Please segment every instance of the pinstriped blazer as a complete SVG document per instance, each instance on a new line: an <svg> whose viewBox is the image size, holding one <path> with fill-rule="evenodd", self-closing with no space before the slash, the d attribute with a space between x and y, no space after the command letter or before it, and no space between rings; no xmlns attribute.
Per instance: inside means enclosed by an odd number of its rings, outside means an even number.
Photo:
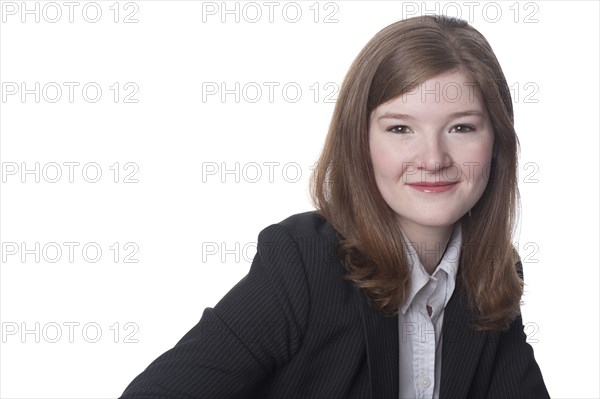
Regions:
<svg viewBox="0 0 600 399"><path fill-rule="evenodd" d="M399 398L398 317L385 317L367 304L361 291L344 278L345 270L337 252L338 236L334 229L313 211L292 216L263 230L259 235L257 253L248 274L223 297L215 307L205 309L200 321L171 349L160 356L132 381L123 394L121 399L180 398ZM531 347L527 342L521 318L515 320L508 331L501 333L482 333L469 328L470 311L456 289L445 309L443 325L442 367L440 398L549 398L548 393ZM520 261L516 267L522 273Z"/></svg>

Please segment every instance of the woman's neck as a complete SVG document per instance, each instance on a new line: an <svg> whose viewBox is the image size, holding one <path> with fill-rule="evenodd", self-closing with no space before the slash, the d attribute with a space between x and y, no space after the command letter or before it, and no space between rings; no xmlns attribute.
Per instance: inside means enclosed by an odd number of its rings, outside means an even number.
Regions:
<svg viewBox="0 0 600 399"><path fill-rule="evenodd" d="M407 238L411 243L427 273L431 275L439 264L445 251L453 231L454 225L448 226L431 227L410 225L401 225L401 228Z"/></svg>

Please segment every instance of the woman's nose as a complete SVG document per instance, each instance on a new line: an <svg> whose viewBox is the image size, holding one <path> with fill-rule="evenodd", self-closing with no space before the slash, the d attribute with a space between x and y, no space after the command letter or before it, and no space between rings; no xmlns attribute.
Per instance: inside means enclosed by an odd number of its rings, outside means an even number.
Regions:
<svg viewBox="0 0 600 399"><path fill-rule="evenodd" d="M452 165L452 159L449 153L447 146L440 137L436 136L424 140L419 156L419 162L421 169L430 172L436 172Z"/></svg>

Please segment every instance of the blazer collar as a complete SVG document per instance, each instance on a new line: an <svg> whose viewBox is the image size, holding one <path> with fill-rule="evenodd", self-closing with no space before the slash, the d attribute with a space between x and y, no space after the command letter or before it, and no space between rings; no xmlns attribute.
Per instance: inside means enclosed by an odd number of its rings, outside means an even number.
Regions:
<svg viewBox="0 0 600 399"><path fill-rule="evenodd" d="M474 331L469 327L471 320L471 314L466 305L466 299L462 297L456 289L444 310L442 349L442 363L440 385L440 398L447 398L466 397L482 350L485 342L485 333ZM356 303L360 310L367 353L368 368L370 377L373 399L386 398L397 399L399 394L399 345L398 316L387 317L367 304L366 299L360 289L354 287Z"/></svg>

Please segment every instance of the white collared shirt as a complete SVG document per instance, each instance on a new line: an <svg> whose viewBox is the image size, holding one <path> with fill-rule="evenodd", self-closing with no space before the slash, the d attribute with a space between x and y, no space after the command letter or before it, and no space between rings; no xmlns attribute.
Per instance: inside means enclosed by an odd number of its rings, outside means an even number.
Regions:
<svg viewBox="0 0 600 399"><path fill-rule="evenodd" d="M454 228L443 256L435 270L430 276L425 270L415 249L415 244L411 243L403 233L411 269L410 288L406 303L399 310L399 385L399 399L412 398L439 398L442 355L442 330L444 309L454 290L462 240L462 229L459 221ZM431 307L433 313L429 316L426 306ZM433 253L436 249L423 248Z"/></svg>

